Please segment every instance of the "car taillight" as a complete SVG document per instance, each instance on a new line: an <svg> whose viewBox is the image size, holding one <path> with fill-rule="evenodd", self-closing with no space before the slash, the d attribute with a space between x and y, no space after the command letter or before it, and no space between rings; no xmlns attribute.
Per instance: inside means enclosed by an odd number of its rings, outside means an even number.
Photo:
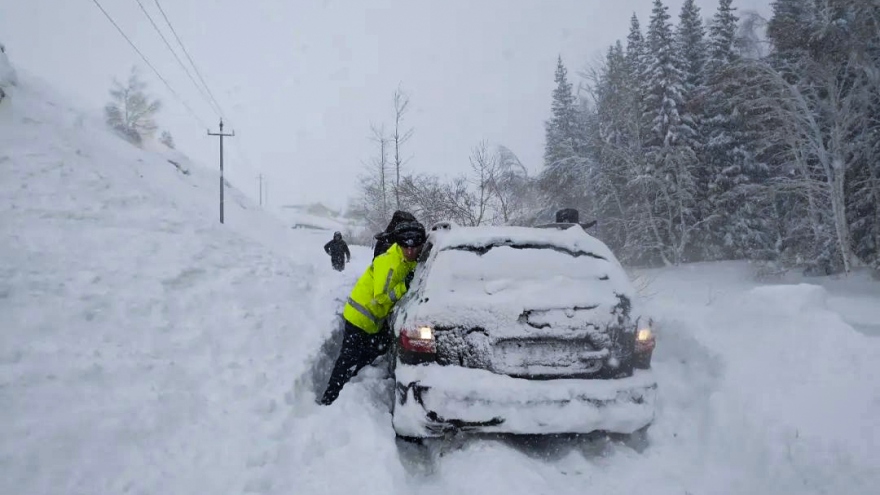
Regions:
<svg viewBox="0 0 880 495"><path fill-rule="evenodd" d="M429 326L419 326L412 328L403 328L400 334L400 344L402 348L410 352L425 353L430 353L432 354L436 352L436 346L433 329Z"/></svg>
<svg viewBox="0 0 880 495"><path fill-rule="evenodd" d="M640 369L646 369L650 368L652 356L656 343L653 333L648 325L637 327L635 338L633 367Z"/></svg>
<svg viewBox="0 0 880 495"><path fill-rule="evenodd" d="M637 330L636 336L635 351L637 353L645 353L653 351L656 344L654 336L650 328L648 326Z"/></svg>

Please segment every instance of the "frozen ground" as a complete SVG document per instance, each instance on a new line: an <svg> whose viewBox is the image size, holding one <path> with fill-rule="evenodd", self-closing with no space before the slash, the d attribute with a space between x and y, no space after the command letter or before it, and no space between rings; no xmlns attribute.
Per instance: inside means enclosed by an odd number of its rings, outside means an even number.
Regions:
<svg viewBox="0 0 880 495"><path fill-rule="evenodd" d="M388 413L389 384L381 366L367 367L328 409L313 404L335 355L338 303L371 256L365 248L353 249L353 264L342 274L333 271L321 247L330 234L293 230L261 212L233 189L228 192L227 226L217 224L216 175L176 154L136 150L102 130L100 122L56 99L52 91L25 76L0 109L0 494L358 493L363 494L455 493L544 494L870 494L880 485L880 294L877 283L859 275L845 279L784 279L763 285L754 281L749 266L737 262L637 272L641 293L659 325L655 367L660 385L657 417L644 450L604 439L458 438L425 450L395 443Z"/></svg>

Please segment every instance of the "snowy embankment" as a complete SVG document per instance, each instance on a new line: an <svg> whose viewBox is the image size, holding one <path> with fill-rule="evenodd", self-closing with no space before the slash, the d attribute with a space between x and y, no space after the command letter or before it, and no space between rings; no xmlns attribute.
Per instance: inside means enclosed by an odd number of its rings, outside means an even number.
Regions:
<svg viewBox="0 0 880 495"><path fill-rule="evenodd" d="M321 298L341 282L328 264L296 263L295 259L313 250L323 255L324 237L295 236L232 189L227 190L226 227L218 224L217 174L186 162L179 154L140 151L106 131L100 121L67 105L38 82L24 78L13 96L0 103L0 310L0 493L217 493L240 492L240 481L254 451L266 440L268 419L290 408L283 401L295 377L305 372L306 352L319 347L333 316Z"/></svg>
<svg viewBox="0 0 880 495"><path fill-rule="evenodd" d="M852 315L835 309L848 288L859 287L864 299L852 299L850 307L859 307L862 316L871 311L880 322L880 285L857 276L844 282L826 279L780 280L774 285L761 285L753 281L748 266L740 263L698 265L644 274L651 280L649 306L661 322L660 339L668 349L658 353L657 369L664 374L677 373L680 380L663 379L665 401L654 432L657 442L664 438L688 444L680 453L690 452L689 462L706 467L708 484L730 477L724 491L704 484L703 493L872 493L880 478L880 339L859 333L846 321Z"/></svg>
<svg viewBox="0 0 880 495"><path fill-rule="evenodd" d="M742 264L703 265L641 273L646 305L659 322L655 369L660 384L657 416L645 451L600 439L523 440L502 438L458 439L432 452L394 443L389 411L390 384L382 366L367 367L328 409L315 405L314 396L324 385L335 350L338 302L371 258L367 249L353 248L353 263L343 274L333 272L321 248L328 234L286 228L231 189L227 196L227 225L217 223L216 175L175 155L137 150L103 130L101 123L67 106L32 80L25 78L11 98L0 105L0 438L0 493L34 494L155 493L169 494L236 493L408 494L412 493L601 494L869 494L880 484L880 339L864 335L880 321L880 294L874 281L815 279L826 285L758 286ZM190 172L184 175L168 158Z"/></svg>

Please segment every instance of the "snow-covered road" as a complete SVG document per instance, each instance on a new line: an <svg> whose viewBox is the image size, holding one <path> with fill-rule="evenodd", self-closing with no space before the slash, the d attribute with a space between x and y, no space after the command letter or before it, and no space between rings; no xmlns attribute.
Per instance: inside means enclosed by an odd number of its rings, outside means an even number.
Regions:
<svg viewBox="0 0 880 495"><path fill-rule="evenodd" d="M601 494L869 494L880 482L880 339L866 335L880 319L880 292L868 278L802 280L794 278L761 287L743 263L704 265L639 272L644 301L659 322L655 368L660 385L658 414L644 451L604 439L459 438L427 450L395 443L388 409L390 384L381 365L366 368L329 408L314 404L334 357L339 303L371 256L367 248L353 248L353 262L345 273L334 272L321 248L329 233L289 230L232 189L227 194L227 226L216 223L216 175L176 154L136 150L103 130L101 123L70 107L37 82L27 79L0 108L0 477L1 494L238 493L406 494L410 493ZM183 175L168 158L190 170Z"/></svg>

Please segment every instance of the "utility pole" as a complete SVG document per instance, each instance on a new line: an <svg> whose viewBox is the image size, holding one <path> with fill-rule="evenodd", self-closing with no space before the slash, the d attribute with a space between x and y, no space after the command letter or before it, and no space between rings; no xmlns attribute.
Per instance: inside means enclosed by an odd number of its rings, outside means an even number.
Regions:
<svg viewBox="0 0 880 495"><path fill-rule="evenodd" d="M223 151L223 137L234 137L234 132L227 134L222 133L224 125L222 119L219 121L219 133L213 133L208 130L208 136L219 136L220 140L220 224L224 223L224 178L223 174L224 170Z"/></svg>
<svg viewBox="0 0 880 495"><path fill-rule="evenodd" d="M259 203L262 208L263 205L263 193L262 178L262 174L259 174Z"/></svg>

